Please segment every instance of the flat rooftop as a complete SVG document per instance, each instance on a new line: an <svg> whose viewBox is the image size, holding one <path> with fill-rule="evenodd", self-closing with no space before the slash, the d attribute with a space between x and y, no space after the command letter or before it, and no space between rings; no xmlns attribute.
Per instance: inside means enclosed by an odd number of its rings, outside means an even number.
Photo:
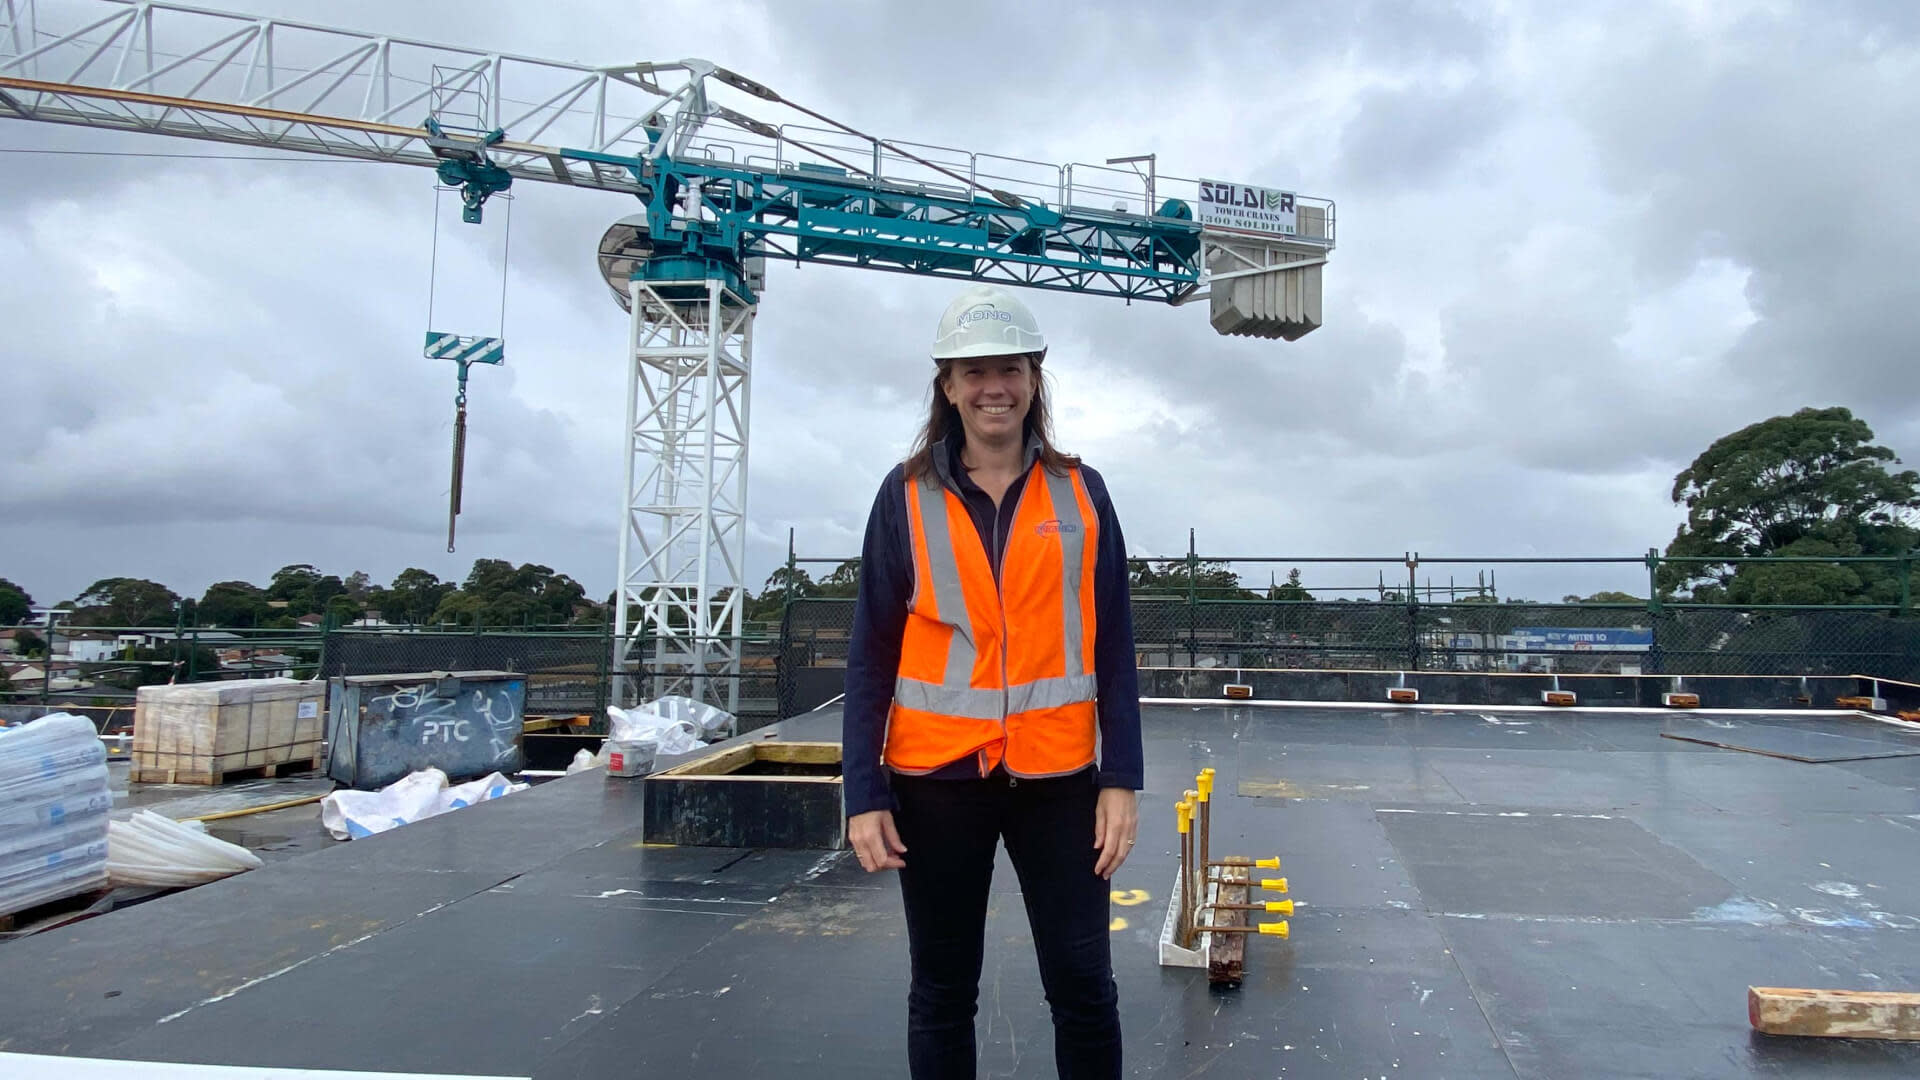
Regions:
<svg viewBox="0 0 1920 1080"><path fill-rule="evenodd" d="M1920 736L1886 723L1826 715L1729 716L1232 707L1210 703L1146 709L1148 780L1139 848L1116 878L1113 939L1129 1076L1908 1077L1920 1074L1920 1044L1757 1036L1745 1018L1748 985L1920 991L1920 755ZM641 842L639 784L592 771L369 839L324 846L301 841L261 870L0 946L0 1051L218 1064L552 1078L661 1075L896 1078L904 1074L906 938L893 875L865 875L848 852L649 847ZM1155 946L1174 872L1173 802L1202 766L1216 768L1215 853L1282 857L1297 905L1290 940L1254 938L1239 989L1211 989L1203 971L1159 968ZM995 881L978 1023L983 1076L1052 1077L1051 1036L1015 877L1003 857ZM1809 756L1852 760L1804 761L1662 737L1674 725ZM838 738L832 710L785 722L776 738Z"/></svg>

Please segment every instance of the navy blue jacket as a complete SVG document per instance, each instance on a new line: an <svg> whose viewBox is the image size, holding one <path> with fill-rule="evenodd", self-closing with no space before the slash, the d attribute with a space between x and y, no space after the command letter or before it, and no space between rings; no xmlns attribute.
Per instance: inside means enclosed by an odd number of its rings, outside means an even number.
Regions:
<svg viewBox="0 0 1920 1080"><path fill-rule="evenodd" d="M895 807L882 752L912 593L914 572L903 466L896 466L882 483L867 523L847 669L843 710L843 769L847 815ZM1137 673L1124 539L1103 480L1097 472L1083 465L1080 470L1099 523L1094 585L1096 630L1095 667L1100 745L1099 785L1137 790L1143 787L1143 760ZM984 549L997 539L990 559L997 579L1018 498L1038 452L1037 442L1028 446L1027 469L1008 489L998 507L959 464L959 435L935 450L936 471L967 507ZM940 778L979 778L977 759L970 753L931 774Z"/></svg>

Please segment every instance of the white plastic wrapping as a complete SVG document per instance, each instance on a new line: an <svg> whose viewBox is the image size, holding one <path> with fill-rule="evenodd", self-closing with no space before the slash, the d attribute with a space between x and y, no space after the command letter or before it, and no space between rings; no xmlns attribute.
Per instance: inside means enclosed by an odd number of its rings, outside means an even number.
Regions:
<svg viewBox="0 0 1920 1080"><path fill-rule="evenodd" d="M108 870L115 885L188 886L200 884L264 865L261 859L247 849L207 835L202 825L181 823L143 809L126 822L114 821L109 831Z"/></svg>
<svg viewBox="0 0 1920 1080"><path fill-rule="evenodd" d="M333 837L340 840L361 838L470 805L524 790L531 785L510 782L501 772L451 787L447 775L435 767L410 774L379 791L338 790L322 799L322 823Z"/></svg>
<svg viewBox="0 0 1920 1080"><path fill-rule="evenodd" d="M10 913L107 885L108 825L111 800L105 749L91 720L65 713L44 717L22 726L0 730L0 914Z"/></svg>
<svg viewBox="0 0 1920 1080"><path fill-rule="evenodd" d="M737 719L733 714L684 696L666 696L630 709L609 706L607 710L610 724L610 741L654 743L659 754L671 756L683 754L737 734Z"/></svg>
<svg viewBox="0 0 1920 1080"><path fill-rule="evenodd" d="M734 715L719 708L684 696L671 695L659 698L640 707L670 720L685 721L693 724L701 739L710 742L732 737L738 733L738 721Z"/></svg>

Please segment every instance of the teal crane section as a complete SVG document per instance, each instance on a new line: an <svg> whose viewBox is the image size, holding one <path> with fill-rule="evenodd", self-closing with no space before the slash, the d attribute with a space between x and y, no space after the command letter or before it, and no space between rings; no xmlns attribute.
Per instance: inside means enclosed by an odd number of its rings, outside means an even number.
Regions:
<svg viewBox="0 0 1920 1080"><path fill-rule="evenodd" d="M999 192L992 195L897 184L814 163L759 169L656 157L647 159L568 149L560 152L568 158L627 169L640 186L656 260L673 260L639 272L684 280L691 261L735 267L747 256L822 263L1150 301L1174 302L1195 289L1201 277L1200 230L1187 203L1169 198L1153 216L1055 206Z"/></svg>

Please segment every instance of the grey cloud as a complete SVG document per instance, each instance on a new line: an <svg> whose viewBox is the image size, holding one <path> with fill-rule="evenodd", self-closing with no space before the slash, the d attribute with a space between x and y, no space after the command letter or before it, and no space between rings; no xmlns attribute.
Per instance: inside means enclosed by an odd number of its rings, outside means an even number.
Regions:
<svg viewBox="0 0 1920 1080"><path fill-rule="evenodd" d="M1670 476L1717 434L1805 403L1851 404L1898 450L1920 437L1910 356L1920 304L1904 267L1920 231L1910 207L1920 95L1896 76L1912 56L1910 7L1862 4L1738 18L1709 32L1653 10L1623 27L1609 8L1525 22L1447 5L1030 8L990 5L935 20L912 5L744 5L664 11L597 2L531 21L523 11L283 3L274 11L372 29L595 62L704 53L846 121L890 135L1025 154L1161 151L1164 171L1217 170L1341 197L1342 244L1327 272L1327 326L1290 345L1216 338L1203 311L1030 293L1054 339L1066 440L1106 474L1136 551L1180 553L1191 525L1209 551L1627 554L1671 536ZM624 324L592 268L592 243L631 200L525 184L514 206L507 370L477 372L462 552L441 553L451 369L418 359L431 199L426 170L76 159L41 166L0 155L11 199L0 211L0 260L18 281L0 301L13 419L31 452L0 465L0 574L62 599L104 574L142 573L185 591L307 560L384 579L408 564L456 577L479 555L552 564L603 596L613 584ZM748 580L756 586L783 555L789 527L804 554L852 554L878 479L903 450L924 405L928 328L956 284L816 266L774 266L757 333ZM487 228L440 234L455 291L499 288L493 210ZM1613 571L1500 572L1505 594L1634 587ZM8 137L194 153L204 145L0 123Z"/></svg>
<svg viewBox="0 0 1920 1080"><path fill-rule="evenodd" d="M95 526L107 519L355 523L429 531L437 515L421 504L445 494L453 372L418 358L421 309L379 289L394 267L361 263L351 243L318 259L318 232L338 238L351 227L326 218L327 201L318 200L315 219L279 219L280 235L261 243L241 229L186 235L237 192L217 187L194 195L127 192L104 222L65 212L29 217L22 259L44 269L30 292L6 296L7 323L31 328L7 345L14 403L33 437L0 465L0 503L11 516ZM526 485L545 467L566 465L567 434L558 418L518 404L498 383L475 393L474 467ZM386 222L362 208L357 226L365 250L377 252ZM117 245L110 241L144 216L150 229ZM169 220L156 201L190 210Z"/></svg>
<svg viewBox="0 0 1920 1080"><path fill-rule="evenodd" d="M1867 39L1857 22L1752 16L1742 20L1711 50L1676 29L1615 65L1594 70L1582 86L1580 115L1591 128L1612 185L1641 203L1631 234L1637 258L1656 268L1688 261L1707 251L1751 268L1750 300L1759 318L1729 359L1731 370L1780 394L1838 393L1858 401L1889 394L1910 400L1920 388L1910 345L1920 334L1920 285L1906 269L1920 236L1920 217L1911 212L1910 178L1920 167L1920 97L1902 74L1917 54L1912 40ZM1857 17L1890 12L1856 5Z"/></svg>
<svg viewBox="0 0 1920 1080"><path fill-rule="evenodd" d="M1404 87L1371 89L1358 99L1355 115L1343 132L1337 173L1345 189L1362 192L1400 189L1433 184L1502 128L1513 105L1507 95L1479 78L1458 87L1442 87L1423 82Z"/></svg>

